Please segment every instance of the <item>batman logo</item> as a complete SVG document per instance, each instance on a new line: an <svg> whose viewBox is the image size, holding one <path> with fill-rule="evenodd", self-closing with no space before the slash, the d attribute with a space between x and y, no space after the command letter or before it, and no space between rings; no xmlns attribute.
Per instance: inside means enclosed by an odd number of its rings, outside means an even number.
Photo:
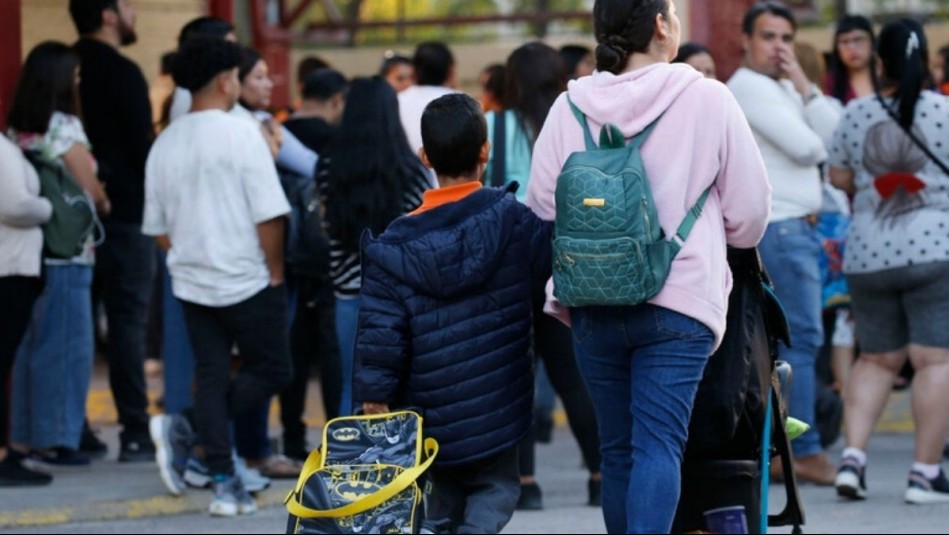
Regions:
<svg viewBox="0 0 949 535"><path fill-rule="evenodd" d="M332 432L332 437L336 440L343 442L347 442L356 440L359 438L360 434L359 430L351 427L341 428L337 429Z"/></svg>
<svg viewBox="0 0 949 535"><path fill-rule="evenodd" d="M336 494L351 502L359 499L364 496L371 494L379 490L380 486L369 482L342 482L333 489Z"/></svg>

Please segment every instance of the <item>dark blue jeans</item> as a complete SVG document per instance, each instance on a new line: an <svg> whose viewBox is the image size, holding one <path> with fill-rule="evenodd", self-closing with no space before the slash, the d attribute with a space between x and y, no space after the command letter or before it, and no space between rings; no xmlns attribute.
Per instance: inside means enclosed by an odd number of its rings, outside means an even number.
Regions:
<svg viewBox="0 0 949 535"><path fill-rule="evenodd" d="M109 379L120 422L123 427L123 443L126 438L147 437L148 429L147 399L144 371L145 336L147 324L148 305L155 273L156 245L153 239L142 234L138 224L118 223L111 222L105 224L106 240L96 251L95 284L98 294L105 306L109 329L108 342Z"/></svg>
<svg viewBox="0 0 949 535"><path fill-rule="evenodd" d="M799 419L811 425L811 429L792 441L793 455L798 458L816 455L822 451L815 416L817 384L816 373L817 354L823 342L823 327L819 259L822 249L815 227L800 218L770 223L759 246L761 256L789 322L792 348L780 347L780 358L790 363L793 373L789 403L789 415Z"/></svg>
<svg viewBox="0 0 949 535"><path fill-rule="evenodd" d="M680 467L688 433L688 426L696 392L713 345L713 332L703 324L682 314L649 304L632 307L585 307L571 310L576 355L580 369L593 400L600 436L602 459L602 498L605 522L609 533L669 533L680 494Z"/></svg>

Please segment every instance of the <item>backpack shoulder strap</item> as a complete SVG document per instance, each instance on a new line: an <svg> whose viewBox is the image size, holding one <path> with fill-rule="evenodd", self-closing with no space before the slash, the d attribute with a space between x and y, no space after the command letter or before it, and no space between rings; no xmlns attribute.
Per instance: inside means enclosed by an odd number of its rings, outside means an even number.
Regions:
<svg viewBox="0 0 949 535"><path fill-rule="evenodd" d="M506 178L506 120L506 110L493 112L494 128L494 133L492 143L492 158L491 181L490 186L497 187L504 185Z"/></svg>
<svg viewBox="0 0 949 535"><path fill-rule="evenodd" d="M638 150L650 135L664 114L661 114L643 130L632 138L629 143L630 147Z"/></svg>
<svg viewBox="0 0 949 535"><path fill-rule="evenodd" d="M571 110L583 129L586 148L588 151L597 149L597 145L595 143L587 122L586 117L583 113L572 101L567 94L567 100Z"/></svg>
<svg viewBox="0 0 949 535"><path fill-rule="evenodd" d="M676 231L675 240L679 245L685 241L693 228L695 223L701 215L705 203L710 193L712 186L710 185L700 196L694 205L688 212L686 216Z"/></svg>

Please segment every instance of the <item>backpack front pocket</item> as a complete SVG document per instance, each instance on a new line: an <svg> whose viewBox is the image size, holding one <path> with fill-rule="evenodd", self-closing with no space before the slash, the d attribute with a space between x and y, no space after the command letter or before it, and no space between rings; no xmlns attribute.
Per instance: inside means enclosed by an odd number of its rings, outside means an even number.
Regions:
<svg viewBox="0 0 949 535"><path fill-rule="evenodd" d="M556 237L553 242L554 262L553 268L554 294L561 303L569 307L590 306L628 305L643 302L657 293L658 289L652 287L652 277L640 243L629 237L621 237L606 239L590 239L567 237Z"/></svg>

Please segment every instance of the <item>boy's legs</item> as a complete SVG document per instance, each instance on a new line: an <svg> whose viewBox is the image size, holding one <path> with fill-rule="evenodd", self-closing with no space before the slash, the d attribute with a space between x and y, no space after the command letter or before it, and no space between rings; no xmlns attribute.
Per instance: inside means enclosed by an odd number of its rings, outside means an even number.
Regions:
<svg viewBox="0 0 949 535"><path fill-rule="evenodd" d="M433 490L428 502L427 516L432 519L451 517L455 533L499 533L510 520L517 504L520 486L518 463L517 446L513 445L506 450L491 457L464 466L432 471Z"/></svg>
<svg viewBox="0 0 949 535"><path fill-rule="evenodd" d="M244 302L227 308L224 318L226 328L236 342L243 360L240 370L234 379L230 394L231 414L235 415L258 409L289 383L292 377L292 365L289 346L289 333L287 318L287 291L285 286L266 288Z"/></svg>
<svg viewBox="0 0 949 535"><path fill-rule="evenodd" d="M230 368L232 340L221 317L221 309L203 306L182 301L188 332L194 348L196 389L194 400L194 416L199 443L204 447L206 456L205 461L212 475L232 475L234 471L232 459L228 404L228 394L230 387Z"/></svg>

